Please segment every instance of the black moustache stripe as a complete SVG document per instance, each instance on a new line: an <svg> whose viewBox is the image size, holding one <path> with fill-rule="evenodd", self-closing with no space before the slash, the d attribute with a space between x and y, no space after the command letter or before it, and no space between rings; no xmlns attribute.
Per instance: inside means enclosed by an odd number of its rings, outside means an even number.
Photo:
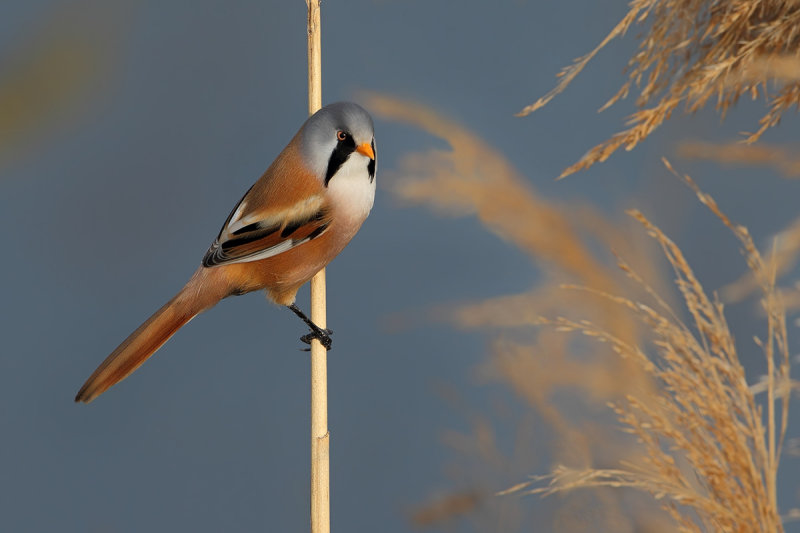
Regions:
<svg viewBox="0 0 800 533"><path fill-rule="evenodd" d="M352 136L348 135L344 141L338 142L329 160L324 183L327 188L329 182L339 169L347 160L351 154L355 151L356 145Z"/></svg>
<svg viewBox="0 0 800 533"><path fill-rule="evenodd" d="M371 144L372 149L374 157L374 159L371 159L367 167L368 172L370 179L371 183L374 179L376 170L376 166L377 152L376 153L374 139Z"/></svg>

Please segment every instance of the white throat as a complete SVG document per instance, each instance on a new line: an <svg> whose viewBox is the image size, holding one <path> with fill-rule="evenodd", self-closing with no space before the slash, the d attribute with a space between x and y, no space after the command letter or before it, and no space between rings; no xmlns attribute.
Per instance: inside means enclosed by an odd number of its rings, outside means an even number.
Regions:
<svg viewBox="0 0 800 533"><path fill-rule="evenodd" d="M373 205L376 187L375 179L370 179L367 169L368 158L359 153L354 152L332 177L328 183L328 194L336 206L337 218L341 216L349 218L351 222L355 222L359 224L365 220Z"/></svg>

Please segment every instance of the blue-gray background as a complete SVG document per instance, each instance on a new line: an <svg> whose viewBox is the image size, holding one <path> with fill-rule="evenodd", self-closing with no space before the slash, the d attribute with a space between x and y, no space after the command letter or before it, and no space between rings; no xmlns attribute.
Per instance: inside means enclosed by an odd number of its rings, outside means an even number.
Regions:
<svg viewBox="0 0 800 533"><path fill-rule="evenodd" d="M141 1L122 2L5 0L0 8L0 107L0 220L4 229L0 313L0 528L4 531L303 531L308 523L308 361L298 349L303 326L287 311L267 304L260 293L229 300L191 322L134 376L88 407L71 403L78 386L111 349L185 283L231 207L296 131L306 114L305 2ZM636 45L630 38L609 45L565 93L530 118L514 118L513 113L550 89L560 68L592 48L626 11L626 1L329 1L323 4L323 101L357 98L359 90L379 91L422 102L459 121L501 150L542 193L557 199L583 199L611 213L637 204L674 235L712 289L735 279L745 269L727 231L710 222L684 188L662 170L658 161L683 137L730 141L737 131L754 130L763 104L745 102L723 125L712 111L675 119L637 149L562 182L552 180L587 149L620 128L630 101L598 116L595 112L618 88L624 63ZM468 426L435 392L440 383L452 385L479 406L488 392L474 382L474 368L486 355L486 338L436 325L397 332L384 328L386 316L451 301L467 301L525 290L537 280L530 262L470 219L442 219L420 208L400 208L385 189L379 189L374 211L354 242L329 268L329 315L336 335L330 358L330 425L332 429L333 526L336 531L408 531L408 509L429 496L451 489L443 469L453 451L439 442L442 430ZM797 216L798 184L766 171L720 169L711 164L680 162L761 243ZM379 175L410 150L427 148L437 141L412 129L378 120ZM796 141L798 130L793 114L767 140ZM783 475L782 507L797 506L795 475ZM733 325L751 323L753 305L732 310ZM795 459L787 458L786 472L796 472ZM38 57L47 68L31 71Z"/></svg>

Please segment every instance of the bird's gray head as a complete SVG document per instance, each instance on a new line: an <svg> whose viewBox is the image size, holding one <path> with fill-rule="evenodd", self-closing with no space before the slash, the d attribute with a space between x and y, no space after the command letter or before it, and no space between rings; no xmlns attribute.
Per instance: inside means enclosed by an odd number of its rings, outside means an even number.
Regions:
<svg viewBox="0 0 800 533"><path fill-rule="evenodd" d="M340 168L351 158L362 158L365 172L371 182L375 177L376 157L372 118L360 105L348 102L338 102L323 107L308 119L301 129L299 137L300 149L303 159L317 176L326 186Z"/></svg>

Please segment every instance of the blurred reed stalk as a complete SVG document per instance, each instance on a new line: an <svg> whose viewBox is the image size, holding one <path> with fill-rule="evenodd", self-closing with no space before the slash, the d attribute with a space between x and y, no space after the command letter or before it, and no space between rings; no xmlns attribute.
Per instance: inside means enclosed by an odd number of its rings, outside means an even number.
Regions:
<svg viewBox="0 0 800 533"><path fill-rule="evenodd" d="M313 339L311 345L311 523L311 533L330 533L330 515L329 452L330 436L328 430L327 397L327 351L318 339ZM308 73L309 115L313 114L321 108L321 49L320 6L319 0L306 0L307 6L308 60ZM326 328L326 300L325 269L321 269L311 280L311 320L321 328Z"/></svg>

